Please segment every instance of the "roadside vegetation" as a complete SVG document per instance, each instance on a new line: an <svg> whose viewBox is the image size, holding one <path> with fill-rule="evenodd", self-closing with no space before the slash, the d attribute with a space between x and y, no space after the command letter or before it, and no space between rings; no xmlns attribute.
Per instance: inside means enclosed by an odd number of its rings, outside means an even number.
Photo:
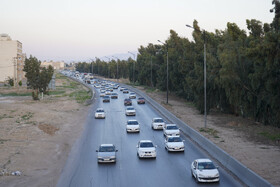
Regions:
<svg viewBox="0 0 280 187"><path fill-rule="evenodd" d="M127 60L112 60L108 63L99 59L91 63L81 62L77 64L76 69L81 72L89 72L110 78L129 78L130 81L145 86L154 87L162 91L167 89L166 85L167 53L168 51L169 71L169 91L193 103L200 112L204 114L204 70L203 66L204 62L204 38L205 36L207 67L207 113L213 109L247 118L251 118L265 125L280 127L280 72L279 74L280 65L279 61L280 55L280 2L273 0L271 12L276 15L271 23L263 23L255 19L245 20L249 33L239 28L237 24L229 22L224 30L216 30L214 33L202 30L195 19L193 23L193 40L184 37L180 37L174 30L170 30L170 35L166 40L164 45L154 44L151 43L146 46L139 46L136 62L130 58Z"/></svg>
<svg viewBox="0 0 280 187"><path fill-rule="evenodd" d="M44 96L43 100L45 101L50 99L53 97L63 97L66 99L73 99L77 101L79 103L84 104L87 100L91 99L92 95L91 91L87 88L79 83L74 81L59 73L55 73L56 80L60 82L61 85L57 86L55 90L48 90ZM25 87L16 88L10 87L2 87L4 88L0 88L0 97L6 97L11 96L13 97L28 96L32 97L32 90L30 90ZM7 118L10 116L4 115L0 116L0 120L2 118ZM37 96L40 98L40 95Z"/></svg>

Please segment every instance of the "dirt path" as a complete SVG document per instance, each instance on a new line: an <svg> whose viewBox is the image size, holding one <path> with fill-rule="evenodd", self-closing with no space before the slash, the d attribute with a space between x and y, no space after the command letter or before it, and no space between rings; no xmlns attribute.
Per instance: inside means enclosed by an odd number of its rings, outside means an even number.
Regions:
<svg viewBox="0 0 280 187"><path fill-rule="evenodd" d="M76 99L71 96L79 93L86 88L72 83L68 80L62 79L56 79L57 93L62 92L51 96L46 96L42 101L33 101L30 96L24 97L0 97L0 148L1 152L0 157L0 173L5 176L0 176L0 186L56 186L60 173L63 168L69 152L72 146L83 130L84 121L88 113L89 106L83 104L79 104ZM10 173L14 171L20 171L22 176L11 176ZM0 90L4 92L8 90Z"/></svg>
<svg viewBox="0 0 280 187"><path fill-rule="evenodd" d="M279 162L280 154L280 147L279 140L274 140L274 137L278 137L280 133L280 129L268 126L264 126L249 119L246 119L232 115L223 114L215 112L211 112L207 117L207 129L204 128L204 115L202 115L189 103L184 100L172 95L169 98L169 104L166 106L166 92L155 91L147 90L142 87L137 87L170 111L194 129L202 134L235 158L271 183L275 186L280 186L280 178L279 180L280 172L280 160Z"/></svg>

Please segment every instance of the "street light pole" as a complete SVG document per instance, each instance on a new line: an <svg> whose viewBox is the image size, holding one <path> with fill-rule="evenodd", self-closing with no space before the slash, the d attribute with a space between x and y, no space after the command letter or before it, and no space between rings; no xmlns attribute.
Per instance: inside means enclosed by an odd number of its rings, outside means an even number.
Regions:
<svg viewBox="0 0 280 187"><path fill-rule="evenodd" d="M206 100L207 102L206 97L207 93L206 88L206 42L205 35L205 31L203 28L203 32L204 48L204 128L208 127L207 126L207 117L206 104ZM192 26L188 25L185 25L188 27L194 29Z"/></svg>
<svg viewBox="0 0 280 187"><path fill-rule="evenodd" d="M110 72L109 68L110 68L109 64L108 65L108 79L109 77L109 70ZM107 58L109 60L108 64L109 62L110 64L110 58L106 56L104 57Z"/></svg>
<svg viewBox="0 0 280 187"><path fill-rule="evenodd" d="M135 66L136 58L134 53L128 51L128 53L132 54L134 58L135 62L134 60L133 67L133 83L135 83Z"/></svg>
<svg viewBox="0 0 280 187"><path fill-rule="evenodd" d="M151 57L151 85L153 88L152 75L152 54Z"/></svg>
<svg viewBox="0 0 280 187"><path fill-rule="evenodd" d="M118 80L118 63L119 59L116 57L112 56L112 57L117 59L117 82Z"/></svg>
<svg viewBox="0 0 280 187"><path fill-rule="evenodd" d="M166 43L167 49L167 76L166 83L167 81L166 85L167 83L167 89L166 98L166 102L168 105L168 89L169 91L168 86L168 46ZM166 45L164 43L159 40L157 41L161 43L164 45Z"/></svg>
<svg viewBox="0 0 280 187"><path fill-rule="evenodd" d="M97 61L97 59L99 58L95 57L96 65L97 63L97 68L98 72L97 73L99 77L99 65Z"/></svg>

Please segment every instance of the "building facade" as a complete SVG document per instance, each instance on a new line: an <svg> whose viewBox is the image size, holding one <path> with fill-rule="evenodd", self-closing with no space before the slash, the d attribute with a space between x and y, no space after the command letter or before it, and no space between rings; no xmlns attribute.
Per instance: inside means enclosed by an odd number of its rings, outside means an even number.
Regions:
<svg viewBox="0 0 280 187"><path fill-rule="evenodd" d="M17 84L18 86L18 82L23 80L25 77L23 70L24 63L26 56L22 51L22 43L16 40L12 40L10 36L6 34L0 34L0 82L6 82L8 78L12 78L14 81L16 86Z"/></svg>
<svg viewBox="0 0 280 187"><path fill-rule="evenodd" d="M55 62L51 61L47 62L48 61L44 61L42 62L41 63L41 67L46 67L47 68L50 64L54 69L55 70L64 70L65 66L65 62L61 61L62 62Z"/></svg>

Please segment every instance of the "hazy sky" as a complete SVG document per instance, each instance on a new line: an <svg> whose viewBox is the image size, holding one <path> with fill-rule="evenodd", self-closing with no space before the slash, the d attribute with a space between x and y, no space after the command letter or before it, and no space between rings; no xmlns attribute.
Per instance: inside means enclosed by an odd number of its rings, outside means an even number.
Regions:
<svg viewBox="0 0 280 187"><path fill-rule="evenodd" d="M0 0L0 33L6 33L10 35L13 40L18 40L23 43L23 50L28 56L31 54L41 60L56 60L75 61L84 60L88 61L97 57L110 56L110 55L126 53L130 51L136 52L140 45L146 46L149 42L156 44L158 39L164 41L168 38L170 29L175 30L180 36L192 39L192 29L186 27L185 24L192 24L194 19L196 19L200 27L208 31L214 32L214 29L225 30L227 22L234 22L242 29L246 30L246 19L257 19L264 23L271 23L275 13L268 12L272 7L272 0Z"/></svg>

